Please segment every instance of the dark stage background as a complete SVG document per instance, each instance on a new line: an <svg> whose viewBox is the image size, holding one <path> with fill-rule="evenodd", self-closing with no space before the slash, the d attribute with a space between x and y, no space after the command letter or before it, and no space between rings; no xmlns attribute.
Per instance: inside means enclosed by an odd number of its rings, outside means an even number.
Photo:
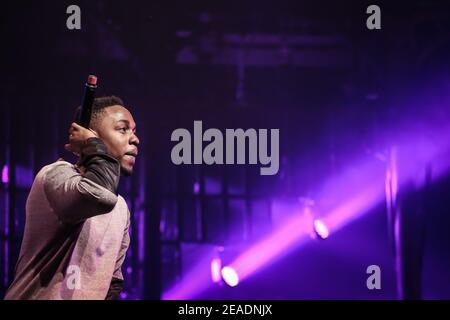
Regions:
<svg viewBox="0 0 450 320"><path fill-rule="evenodd" d="M120 95L135 117L141 142L134 177L121 179L120 191L132 211L131 244L123 270L127 283L122 299L396 299L401 297L401 280L409 273L419 274L420 297L428 299L450 299L450 220L449 159L450 7L448 1L252 1L188 1L172 2L136 1L19 1L2 4L1 32L0 161L2 180L0 187L0 298L12 280L25 222L25 201L35 175L43 166L61 158L76 160L63 149L75 107L80 104L85 76L95 73L99 78L98 95ZM194 120L203 120L203 128L280 128L280 169L275 176L260 176L259 165L174 165L171 161L171 132L180 127L193 132ZM402 204L406 231L405 243L414 243L403 263L399 264L400 251L394 245L399 238L388 192L397 192ZM226 265L244 261L245 271L238 286L229 287L222 281L212 282L211 260ZM296 218L312 211L315 218L329 219L330 235L324 242L310 237ZM80 5L82 30L66 29L66 8L72 4ZM381 9L382 30L368 30L366 7L377 3ZM368 290L366 268L377 264L381 270L381 290ZM388 183L398 168L398 185Z"/></svg>

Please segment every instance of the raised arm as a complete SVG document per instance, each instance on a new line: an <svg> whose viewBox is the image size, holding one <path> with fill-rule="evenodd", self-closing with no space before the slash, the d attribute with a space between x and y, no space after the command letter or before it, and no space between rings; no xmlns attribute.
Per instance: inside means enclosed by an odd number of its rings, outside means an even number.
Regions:
<svg viewBox="0 0 450 320"><path fill-rule="evenodd" d="M78 172L74 171L71 165L65 162L61 162L44 174L44 190L51 206L58 217L62 222L69 223L76 223L97 215L108 213L113 209L117 202L117 189L120 176L120 166L118 161L109 155L107 150L101 139L94 137L86 139L79 149L81 155L79 163L83 172Z"/></svg>

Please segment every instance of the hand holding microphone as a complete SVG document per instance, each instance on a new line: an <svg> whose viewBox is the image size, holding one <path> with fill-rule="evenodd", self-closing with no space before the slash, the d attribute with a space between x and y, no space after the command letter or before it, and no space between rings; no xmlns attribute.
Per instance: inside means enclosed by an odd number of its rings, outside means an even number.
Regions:
<svg viewBox="0 0 450 320"><path fill-rule="evenodd" d="M66 150L71 152L78 156L80 155L80 151L83 144L86 140L90 138L97 137L98 139L98 134L94 130L85 128L81 126L76 123L72 123L72 124L69 130L69 143L64 146Z"/></svg>
<svg viewBox="0 0 450 320"><path fill-rule="evenodd" d="M73 153L79 157L82 144L88 139L92 137L98 137L98 134L93 130L89 128L90 123L91 119L92 109L93 104L95 95L95 91L97 87L97 77L94 75L89 75L85 87L84 94L81 106L81 110L78 118L75 122L71 124L69 131L69 143L65 144L65 149Z"/></svg>

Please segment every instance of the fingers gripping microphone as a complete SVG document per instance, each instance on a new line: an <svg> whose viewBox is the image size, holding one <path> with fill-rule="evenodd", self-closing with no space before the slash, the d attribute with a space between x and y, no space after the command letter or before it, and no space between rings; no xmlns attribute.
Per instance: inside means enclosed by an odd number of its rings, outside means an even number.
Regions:
<svg viewBox="0 0 450 320"><path fill-rule="evenodd" d="M89 75L87 81L85 85L84 95L81 108L80 116L78 122L82 127L89 128L90 123L92 111L92 107L95 95L95 91L97 87L97 77L93 75Z"/></svg>

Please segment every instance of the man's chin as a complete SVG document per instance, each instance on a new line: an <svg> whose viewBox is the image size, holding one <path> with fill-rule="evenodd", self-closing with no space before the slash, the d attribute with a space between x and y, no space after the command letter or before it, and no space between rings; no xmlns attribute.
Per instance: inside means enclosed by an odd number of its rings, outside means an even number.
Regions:
<svg viewBox="0 0 450 320"><path fill-rule="evenodd" d="M131 176L133 172L133 167L127 167L121 166L121 175L127 177Z"/></svg>

